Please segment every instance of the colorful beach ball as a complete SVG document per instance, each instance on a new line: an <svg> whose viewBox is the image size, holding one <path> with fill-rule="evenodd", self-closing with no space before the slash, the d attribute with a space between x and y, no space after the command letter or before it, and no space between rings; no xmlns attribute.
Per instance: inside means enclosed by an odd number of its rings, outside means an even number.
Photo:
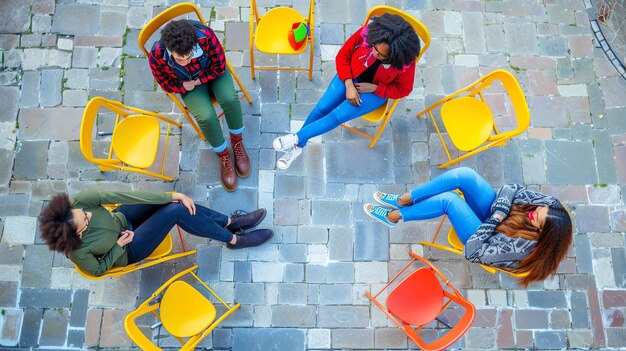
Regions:
<svg viewBox="0 0 626 351"><path fill-rule="evenodd" d="M288 39L291 46L294 50L298 50L306 43L307 35L309 34L309 30L306 24L301 22L298 22L293 24L291 29L288 34Z"/></svg>

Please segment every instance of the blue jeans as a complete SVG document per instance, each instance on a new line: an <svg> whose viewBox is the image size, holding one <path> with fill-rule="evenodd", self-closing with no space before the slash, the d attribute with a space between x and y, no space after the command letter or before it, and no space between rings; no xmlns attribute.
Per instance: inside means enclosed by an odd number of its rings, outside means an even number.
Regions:
<svg viewBox="0 0 626 351"><path fill-rule="evenodd" d="M196 215L190 215L188 209L180 203L173 202L165 205L138 204L121 206L115 211L123 213L129 223L134 230L134 238L127 246L129 263L139 262L149 256L160 244L176 223L183 229L190 234L229 243L234 235L223 227L227 226L228 217L218 212L196 204Z"/></svg>
<svg viewBox="0 0 626 351"><path fill-rule="evenodd" d="M299 141L298 146L304 147L309 139L325 133L335 128L344 123L375 110L384 104L387 99L378 96L373 93L360 93L361 106L353 106L346 98L346 90L345 85L336 74L329 86L315 107L309 115L300 131L296 133Z"/></svg>
<svg viewBox="0 0 626 351"><path fill-rule="evenodd" d="M411 198L414 204L400 209L400 213L404 221L424 220L438 217L444 214L448 216L460 240L465 244L469 237L477 231L482 222L490 216L490 208L497 194L488 182L472 169L465 167L461 167L446 172L410 192ZM458 189L464 194L465 200L452 191Z"/></svg>

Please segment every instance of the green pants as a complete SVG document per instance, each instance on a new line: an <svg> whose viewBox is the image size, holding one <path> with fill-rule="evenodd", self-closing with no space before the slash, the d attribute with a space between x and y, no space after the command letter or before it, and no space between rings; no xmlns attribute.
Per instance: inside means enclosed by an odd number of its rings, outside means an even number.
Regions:
<svg viewBox="0 0 626 351"><path fill-rule="evenodd" d="M215 109L209 96L213 95L225 113L225 118L230 132L234 134L241 134L243 130L242 111L239 99L234 87L231 72L227 69L222 76L205 84L198 85L192 90L181 96L190 112L197 122L202 132L213 149L217 152L225 150L226 144Z"/></svg>

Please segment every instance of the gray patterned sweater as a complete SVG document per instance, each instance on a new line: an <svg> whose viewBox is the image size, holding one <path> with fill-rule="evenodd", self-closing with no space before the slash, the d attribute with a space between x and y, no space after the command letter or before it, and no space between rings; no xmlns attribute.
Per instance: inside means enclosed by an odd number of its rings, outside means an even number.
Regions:
<svg viewBox="0 0 626 351"><path fill-rule="evenodd" d="M464 255L468 261L508 269L515 268L518 262L530 254L536 245L536 241L519 238L512 238L502 233L494 231L497 227L501 221L492 215L499 214L503 217L507 216L513 204L530 204L540 206L562 207L561 203L555 198L532 191L519 184L509 184L501 187L490 209L492 214L467 241L464 248Z"/></svg>

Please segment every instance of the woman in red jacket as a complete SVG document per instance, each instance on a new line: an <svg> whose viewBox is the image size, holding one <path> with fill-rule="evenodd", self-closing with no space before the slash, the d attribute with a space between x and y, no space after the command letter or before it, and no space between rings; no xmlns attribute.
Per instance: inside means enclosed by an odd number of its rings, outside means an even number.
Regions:
<svg viewBox="0 0 626 351"><path fill-rule="evenodd" d="M337 74L316 106L311 112L300 131L276 138L273 143L274 150L286 152L277 162L277 169L287 169L294 159L302 153L302 149L309 139L327 132L346 122L375 110L384 104L388 98L398 99L409 95L413 88L415 68L415 61L420 51L420 43L419 38L410 24L397 15L386 14L371 19L369 24L361 28L348 39L336 56L336 66Z"/></svg>

